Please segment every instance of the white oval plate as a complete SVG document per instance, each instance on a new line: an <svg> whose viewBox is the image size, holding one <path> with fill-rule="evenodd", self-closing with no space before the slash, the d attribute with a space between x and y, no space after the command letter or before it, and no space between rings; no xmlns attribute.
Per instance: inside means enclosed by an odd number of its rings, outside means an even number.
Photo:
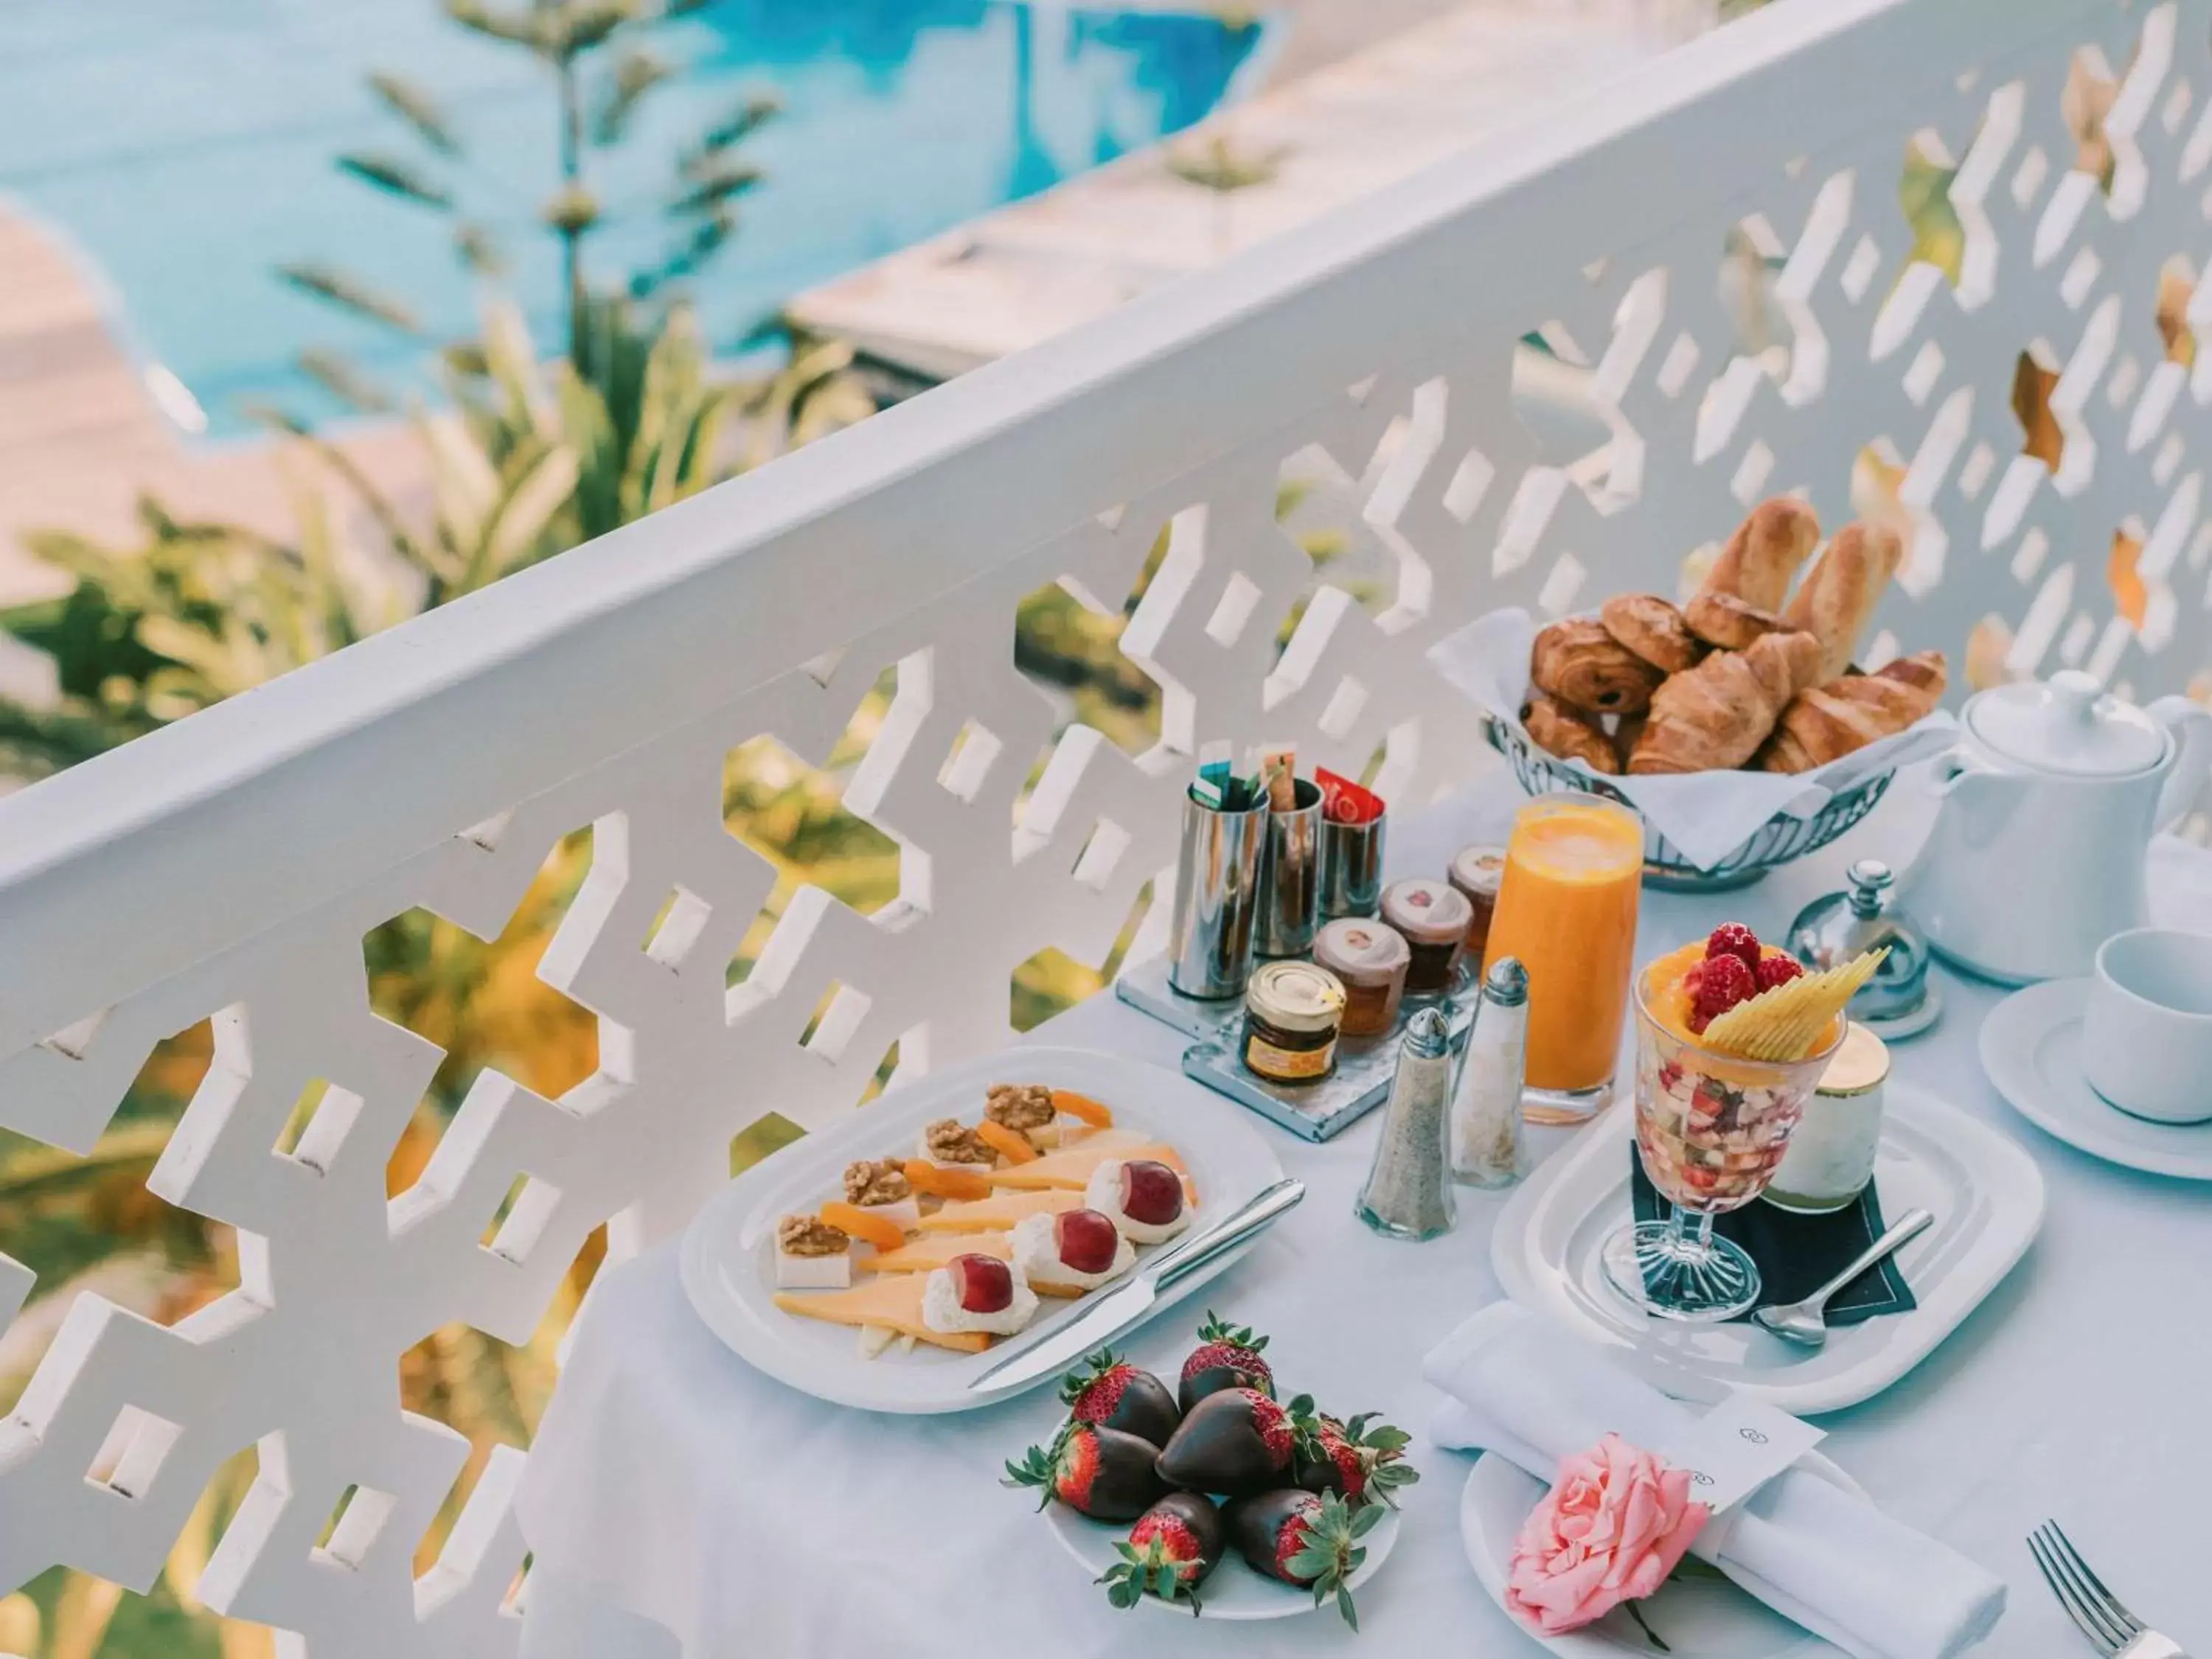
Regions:
<svg viewBox="0 0 2212 1659"><path fill-rule="evenodd" d="M773 1302L774 1224L782 1214L808 1212L839 1192L843 1167L854 1159L905 1153L925 1122L951 1115L971 1121L981 1114L987 1086L1000 1081L1032 1082L1088 1094L1112 1108L1117 1124L1172 1142L1184 1158L1199 1199L1194 1225L1223 1216L1283 1176L1280 1163L1246 1113L1176 1073L1116 1055L1073 1048L1017 1046L894 1088L834 1129L811 1133L730 1183L703 1206L685 1233L680 1257L681 1279L693 1307L718 1337L750 1364L785 1383L834 1403L885 1413L938 1413L977 1409L1024 1391L1023 1388L975 1392L969 1383L996 1360L998 1346L975 1356L927 1347L864 1360L854 1329L784 1313ZM1247 1243L1178 1281L1145 1315L1148 1319L1195 1291L1253 1247ZM1091 1304L1088 1297L1049 1308L1024 1336L1077 1316Z"/></svg>
<svg viewBox="0 0 2212 1659"><path fill-rule="evenodd" d="M1675 1398L1714 1402L1735 1389L1800 1416L1848 1407L1886 1389L1932 1352L2014 1267L2039 1230L2045 1208L2045 1183L2034 1159L2010 1137L1908 1084L1891 1082L1875 1170L1884 1212L1892 1218L1916 1206L1931 1211L1935 1224L1901 1249L1898 1260L1918 1304L1913 1310L1834 1329L1824 1348L1808 1354L1747 1322L1695 1326L1657 1320L1627 1304L1607 1280L1600 1255L1607 1238L1629 1219L1633 1103L1625 1101L1584 1130L1520 1186L1500 1214L1492 1240L1492 1265L1508 1297L1602 1344L1632 1350L1638 1371Z"/></svg>
<svg viewBox="0 0 2212 1659"><path fill-rule="evenodd" d="M1311 1593L1254 1572L1233 1547L1224 1545L1224 1556L1199 1590L1200 1619L1234 1621L1271 1620L1322 1611L1338 1618L1334 1594L1316 1606ZM1094 1580L1120 1559L1115 1544L1127 1536L1128 1524L1097 1522L1057 1502L1048 1505L1044 1515L1063 1547ZM1398 1510L1389 1509L1363 1541L1368 1555L1347 1582L1356 1602L1358 1589L1373 1577L1395 1544L1402 1517ZM1192 1616L1188 1604L1172 1604L1146 1595L1139 1604L1187 1618Z"/></svg>
<svg viewBox="0 0 2212 1659"><path fill-rule="evenodd" d="M1701 1576L1670 1580L1638 1607L1677 1659L1823 1659L1843 1651L1768 1607L1725 1578ZM1503 1609L1514 1542L1522 1523L1547 1491L1545 1484L1501 1456L1485 1455L1478 1459L1462 1491L1460 1516L1463 1547L1486 1594ZM1529 1641L1565 1659L1602 1659L1624 1653L1652 1659L1656 1650L1627 1613L1617 1608L1596 1623L1565 1635L1545 1638L1508 1613ZM1864 1492L1837 1466L1816 1452L1802 1458L1801 1465L1857 1496Z"/></svg>
<svg viewBox="0 0 2212 1659"><path fill-rule="evenodd" d="M2090 980L2075 979L2045 982L2017 991L1990 1012L1979 1031L1979 1053L1984 1070L2012 1108L2049 1134L2090 1155L2122 1166L2182 1179L2212 1182L2212 1123L2176 1126L2135 1117L2106 1103L2086 1079L2080 1050Z"/></svg>

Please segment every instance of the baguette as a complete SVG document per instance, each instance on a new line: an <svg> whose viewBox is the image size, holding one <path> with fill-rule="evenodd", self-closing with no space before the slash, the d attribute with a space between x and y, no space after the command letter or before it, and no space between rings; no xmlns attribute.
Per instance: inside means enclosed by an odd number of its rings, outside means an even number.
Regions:
<svg viewBox="0 0 2212 1659"><path fill-rule="evenodd" d="M1703 593L1735 598L1760 611L1779 613L1787 597L1792 579L1819 539L1819 520L1808 506L1791 497L1776 497L1763 502L1747 517L1722 550L1700 590Z"/></svg>
<svg viewBox="0 0 2212 1659"><path fill-rule="evenodd" d="M1788 626L1813 633L1823 646L1820 679L1822 684L1843 675L1850 667L1860 641L1903 556L1903 542L1894 529L1861 521L1844 526L1824 551L1783 611Z"/></svg>

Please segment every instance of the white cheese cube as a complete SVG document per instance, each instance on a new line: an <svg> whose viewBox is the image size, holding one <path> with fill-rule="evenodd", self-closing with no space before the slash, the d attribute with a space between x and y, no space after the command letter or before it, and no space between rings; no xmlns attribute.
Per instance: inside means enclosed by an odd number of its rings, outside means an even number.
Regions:
<svg viewBox="0 0 2212 1659"><path fill-rule="evenodd" d="M850 1250L830 1255L797 1255L779 1249L776 1254L776 1280L778 1288L787 1290L829 1289L848 1289L853 1281Z"/></svg>

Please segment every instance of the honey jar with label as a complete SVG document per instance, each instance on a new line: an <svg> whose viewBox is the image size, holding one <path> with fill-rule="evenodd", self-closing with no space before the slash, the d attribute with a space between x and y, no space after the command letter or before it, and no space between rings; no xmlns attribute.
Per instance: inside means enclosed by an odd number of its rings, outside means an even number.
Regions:
<svg viewBox="0 0 2212 1659"><path fill-rule="evenodd" d="M1246 992L1246 1012L1242 1047L1244 1064L1255 1075L1273 1084L1295 1085L1320 1081L1331 1073L1346 1001L1345 985L1329 970L1304 961L1286 960L1265 963L1253 974Z"/></svg>

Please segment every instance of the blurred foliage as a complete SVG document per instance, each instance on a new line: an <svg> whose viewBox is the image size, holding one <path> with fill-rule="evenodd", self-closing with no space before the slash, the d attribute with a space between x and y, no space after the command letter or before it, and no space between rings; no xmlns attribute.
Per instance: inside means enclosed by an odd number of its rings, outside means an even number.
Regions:
<svg viewBox="0 0 2212 1659"><path fill-rule="evenodd" d="M659 209L668 227L667 247L657 259L615 280L589 268L590 240L610 220L610 210L592 180L593 155L621 147L655 91L678 72L655 41L661 26L701 9L706 0L520 0L503 7L473 0L442 0L446 15L464 30L535 58L546 71L554 101L556 184L539 206L537 221L560 245L562 264L562 331L568 361L580 368L592 361L607 300L618 295L645 301L702 270L737 232L738 204L763 177L740 154L745 143L779 112L777 100L765 90L749 93L697 132L682 152ZM467 208L472 195L501 188L473 168L459 126L429 90L404 75L381 70L368 76L369 89L405 136L405 148L348 151L335 158L339 171L386 196L447 219L455 254L472 272L495 277L507 264L506 251ZM311 260L280 266L283 279L356 317L411 337L424 333L413 308L348 273ZM370 410L391 406L389 395L335 353L306 353L300 366L345 404Z"/></svg>

